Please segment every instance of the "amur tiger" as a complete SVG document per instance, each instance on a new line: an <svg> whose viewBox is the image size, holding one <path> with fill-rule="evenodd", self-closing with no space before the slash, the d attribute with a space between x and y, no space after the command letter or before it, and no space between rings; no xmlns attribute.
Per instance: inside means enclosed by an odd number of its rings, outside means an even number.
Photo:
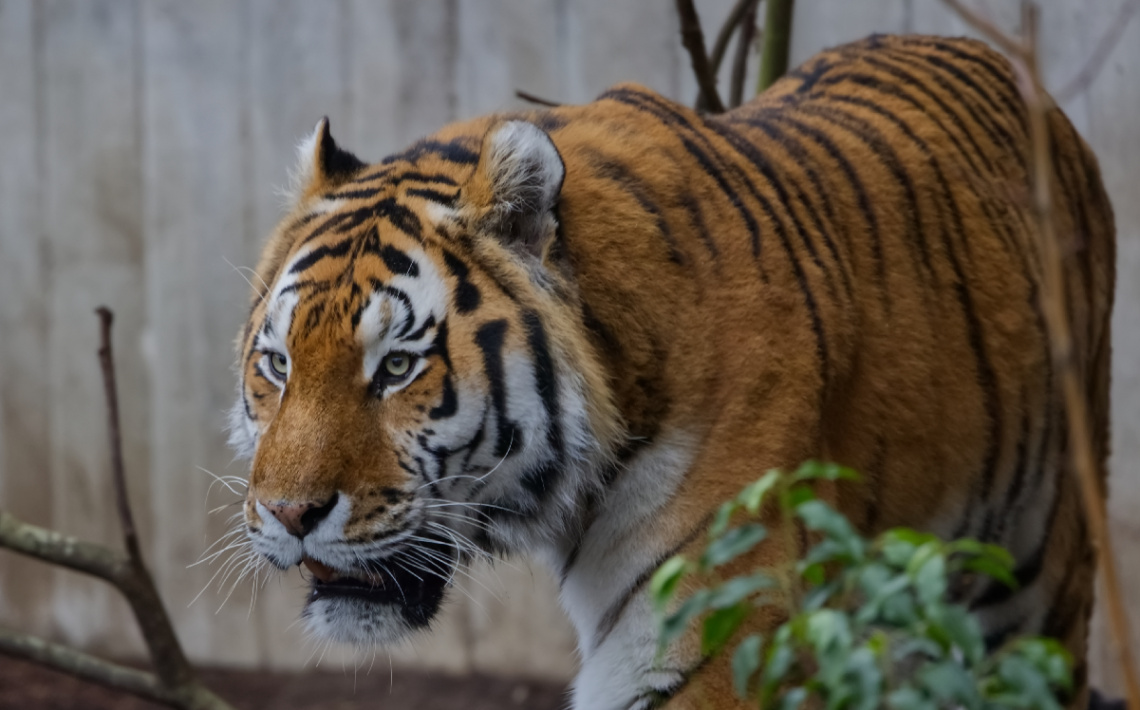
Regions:
<svg viewBox="0 0 1140 710"><path fill-rule="evenodd" d="M790 469L810 458L836 461L863 471L863 483L820 489L865 532L902 525L1000 543L1013 552L1020 588L979 583L967 594L992 646L1023 632L1062 638L1077 660L1072 708L1087 704L1085 650L1095 559L1067 458L1066 422L1038 303L1042 272L1027 188L1027 114L1007 61L978 42L964 39L876 36L819 54L748 105L707 117L634 84L614 87L589 104L493 115L451 125L376 164L366 164L333 142L326 119L301 146L293 207L265 245L249 320L240 341L240 396L232 414L233 441L253 461L243 513L253 548L279 568L307 565L313 581L302 615L318 637L369 646L396 640L431 624L456 569L476 554L534 553L552 567L579 641L581 666L571 692L577 710L738 707L725 657L702 659L695 631L655 662L656 627L646 582L665 558L702 548L711 511L769 468ZM1106 448L1115 226L1094 156L1059 110L1049 111L1056 223L1068 242L1068 302L1076 339L1073 357L1087 386L1102 474ZM749 569L799 554L774 535L740 565ZM758 614L761 629L780 619Z"/></svg>

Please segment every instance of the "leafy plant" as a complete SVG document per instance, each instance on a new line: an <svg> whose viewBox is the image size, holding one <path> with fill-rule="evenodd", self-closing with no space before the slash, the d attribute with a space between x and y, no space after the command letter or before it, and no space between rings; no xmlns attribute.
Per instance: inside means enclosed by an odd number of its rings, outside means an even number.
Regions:
<svg viewBox="0 0 1140 710"><path fill-rule="evenodd" d="M976 582L980 574L1015 587L1012 558L1003 548L967 539L945 542L932 535L903 528L888 530L871 541L862 537L844 516L816 496L811 482L858 479L854 470L810 461L791 474L770 471L721 506L709 528L709 543L696 561L678 555L665 562L651 579L651 594L660 619L659 654L700 619L702 654L723 653L752 612L765 606L781 609L788 619L768 635L750 634L737 642L730 662L737 693L765 708L799 708L812 696L830 710L915 710L1024 708L1061 710L1056 694L1071 689L1071 659L1059 641L1041 638L1019 638L987 655L981 626L965 607L953 601L952 588ZM765 541L770 531L759 520L769 505L777 505L784 535L796 535L797 524L809 532L813 543L801 559L716 583L718 569ZM685 581L697 590L682 600L677 595ZM784 540L794 550L796 538Z"/></svg>

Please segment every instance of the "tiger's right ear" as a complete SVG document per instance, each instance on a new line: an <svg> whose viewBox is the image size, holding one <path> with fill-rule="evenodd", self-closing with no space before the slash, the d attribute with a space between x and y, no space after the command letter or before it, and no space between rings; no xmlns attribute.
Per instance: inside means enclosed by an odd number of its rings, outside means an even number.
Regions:
<svg viewBox="0 0 1140 710"><path fill-rule="evenodd" d="M522 120L511 120L493 127L484 139L480 157L474 174L462 191L468 206L475 210L475 218L485 232L491 233L505 246L518 253L542 259L556 232L557 224L553 211L559 199L565 174L564 163L550 136L536 125Z"/></svg>
<svg viewBox="0 0 1140 710"><path fill-rule="evenodd" d="M291 185L290 192L294 205L312 196L332 189L345 182L367 165L353 154L340 148L331 136L328 117L323 117L316 126L312 134L300 143L297 148L298 162L291 174Z"/></svg>

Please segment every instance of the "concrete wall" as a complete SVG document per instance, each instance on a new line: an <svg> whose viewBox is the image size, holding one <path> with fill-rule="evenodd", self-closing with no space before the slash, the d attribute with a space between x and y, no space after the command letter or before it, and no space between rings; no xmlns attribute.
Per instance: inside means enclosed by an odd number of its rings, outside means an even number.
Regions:
<svg viewBox="0 0 1140 710"><path fill-rule="evenodd" d="M215 569L189 566L222 531L233 506L209 517L205 511L234 500L206 474L243 474L224 445L223 414L232 396L231 343L244 314L249 266L281 209L273 187L284 184L296 141L326 114L340 143L373 161L449 121L517 104L515 88L564 102L585 102L612 83L631 79L688 102L696 93L670 1L655 0L0 0L0 445L0 505L29 521L114 545L118 540L109 487L101 386L95 356L97 303L114 307L127 462L134 505L153 567L188 651L199 662L297 668L321 655L292 627L302 586L296 573L258 581L255 604L251 584L240 583L228 601L211 586L191 605ZM1063 104L1098 153L1118 214L1121 276L1116 321L1114 480L1111 507L1121 556L1140 557L1140 525L1128 513L1140 507L1140 481L1126 462L1140 461L1140 281L1130 279L1140 265L1140 20L1132 22L1098 78ZM467 578L433 635L392 653L393 662L447 669L566 676L574 670L573 643L546 572L515 559ZM114 655L139 655L142 644L125 603L100 583L0 553L0 622ZM965 28L935 0L799 0L792 49L796 62L822 47L882 30L961 34ZM1050 0L1044 3L1045 70L1051 87L1068 81L1114 20L1121 0ZM701 0L706 29L718 27L732 0ZM1130 598L1140 601L1140 564L1123 565ZM1015 19L1014 3L991 0L990 8L1008 28ZM357 661L331 650L324 664Z"/></svg>

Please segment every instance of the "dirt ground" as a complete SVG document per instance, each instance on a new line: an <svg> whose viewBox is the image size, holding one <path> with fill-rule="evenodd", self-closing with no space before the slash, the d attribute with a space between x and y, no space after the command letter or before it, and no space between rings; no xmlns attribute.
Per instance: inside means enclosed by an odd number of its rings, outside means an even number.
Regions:
<svg viewBox="0 0 1140 710"><path fill-rule="evenodd" d="M532 710L557 710L566 706L566 687L560 684L476 676L456 677L397 670L390 678L386 667L383 672L359 673L354 680L352 671L284 674L245 671L201 670L200 676L214 692L241 710L509 710L513 708ZM162 707L123 693L109 690L33 664L0 656L0 710L158 710Z"/></svg>

